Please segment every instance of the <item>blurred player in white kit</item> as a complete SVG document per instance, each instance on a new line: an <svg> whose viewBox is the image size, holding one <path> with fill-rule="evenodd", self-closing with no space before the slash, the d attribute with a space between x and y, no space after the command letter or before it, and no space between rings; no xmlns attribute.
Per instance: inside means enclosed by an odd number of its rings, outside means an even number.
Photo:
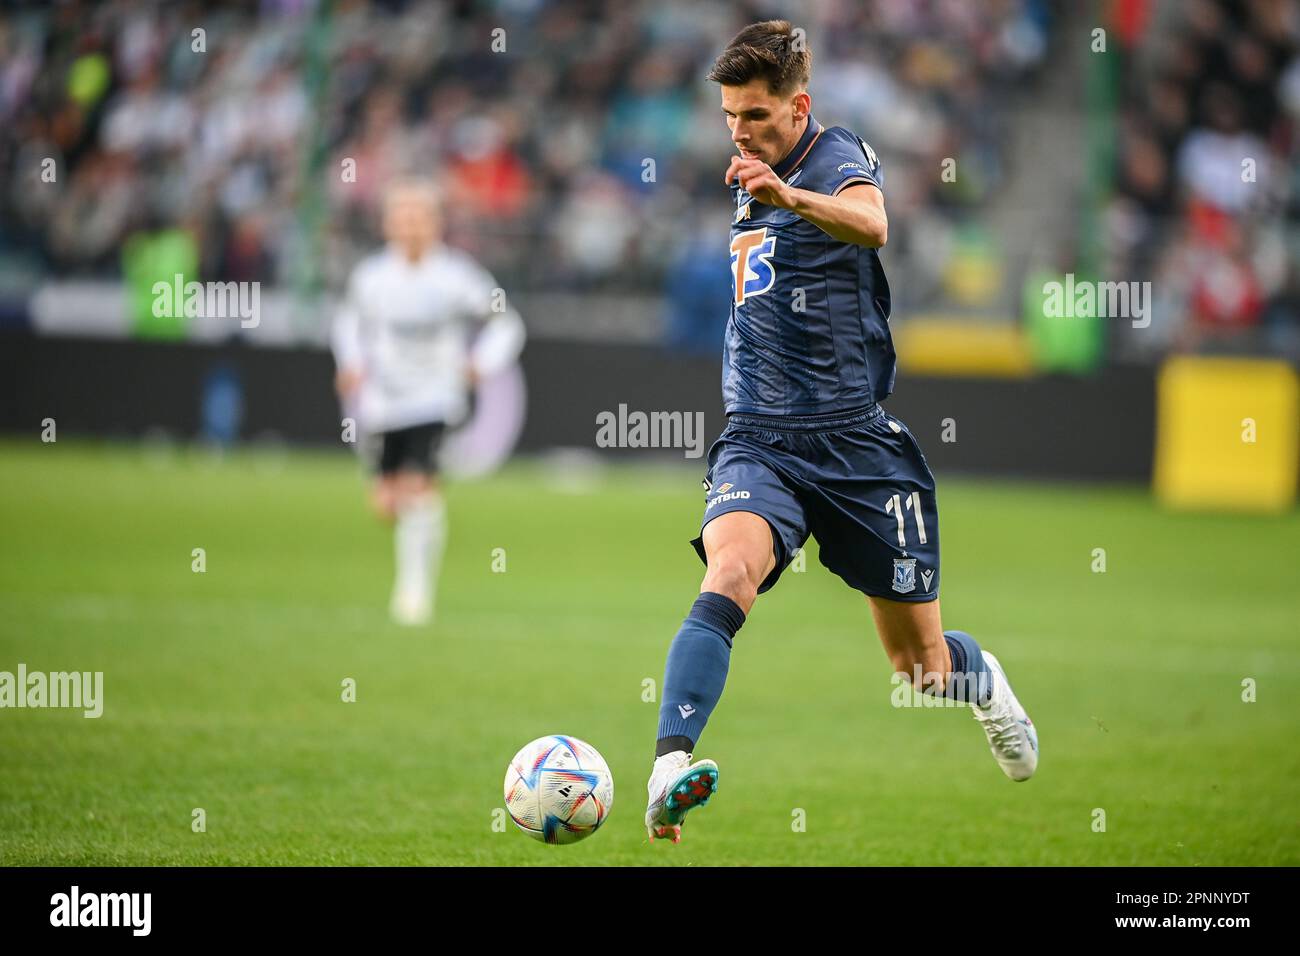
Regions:
<svg viewBox="0 0 1300 956"><path fill-rule="evenodd" d="M472 385L515 362L524 344L524 324L488 271L467 254L442 244L439 196L431 182L405 179L389 188L384 200L383 231L388 246L360 262L352 273L333 328L332 343L337 369L336 386L346 414L356 419L359 447L374 478L370 496L377 514L395 526L395 578L389 611L396 622L415 626L432 621L437 575L446 538L445 508L437 481L437 453L444 430L466 418Z"/></svg>

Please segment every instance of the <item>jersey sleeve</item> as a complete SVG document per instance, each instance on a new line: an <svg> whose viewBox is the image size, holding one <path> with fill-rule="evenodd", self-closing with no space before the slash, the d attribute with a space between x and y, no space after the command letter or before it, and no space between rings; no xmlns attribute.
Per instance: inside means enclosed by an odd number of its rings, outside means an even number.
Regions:
<svg viewBox="0 0 1300 956"><path fill-rule="evenodd" d="M826 131L827 143L822 155L817 158L822 171L820 178L828 195L836 195L852 185L863 183L874 185L883 191L883 173L879 159L874 151L867 143L855 134L841 127L836 127Z"/></svg>
<svg viewBox="0 0 1300 956"><path fill-rule="evenodd" d="M470 361L481 375L491 375L515 361L521 353L526 335L525 327L521 317L489 271L477 263L466 259L463 292L465 296L464 307L473 324L474 334L470 352Z"/></svg>

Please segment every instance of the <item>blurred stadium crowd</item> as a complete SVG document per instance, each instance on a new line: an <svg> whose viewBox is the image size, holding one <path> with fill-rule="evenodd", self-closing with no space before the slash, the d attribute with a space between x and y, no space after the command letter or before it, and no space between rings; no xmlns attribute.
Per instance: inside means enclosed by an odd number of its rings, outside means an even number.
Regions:
<svg viewBox="0 0 1300 956"><path fill-rule="evenodd" d="M348 269L376 240L378 198L393 174L431 170L447 190L449 238L479 256L511 293L550 290L665 295L677 344L715 350L730 286L724 249L730 209L721 174L732 151L706 71L724 42L746 22L784 14L805 28L814 54L814 114L862 133L882 157L892 221L887 259L897 310L949 308L962 289L950 276L979 264L984 218L1017 170L1010 147L1017 106L1032 100L1061 40L1048 1L830 0L785 11L763 3L698 4L683 0L503 0L499 3L335 0L320 17L323 0L154 3L110 1L12 7L0 13L0 292L49 278L128 275L142 250L192 265L202 278L337 289ZM1225 331L1257 348L1285 348L1297 335L1300 71L1295 4L1280 0L1194 0L1188 4L1131 1L1116 4L1126 36L1115 188L1105 212L1105 273L1114 278L1155 280L1156 323L1139 348L1190 348ZM936 175L945 157L956 157L963 174L949 184ZM1242 183L1238 156L1256 157L1256 184ZM54 158L57 188L39 182L41 162Z"/></svg>
<svg viewBox="0 0 1300 956"><path fill-rule="evenodd" d="M1288 0L1191 0L1139 13L1142 19L1124 73L1122 126L1115 194L1107 210L1108 274L1113 277L1149 279L1156 295L1152 327L1131 338L1131 346L1151 350L1254 350L1300 357L1300 5Z"/></svg>
<svg viewBox="0 0 1300 956"><path fill-rule="evenodd" d="M741 25L773 14L766 4L696 4L682 0L505 0L499 4L335 2L324 28L313 28L309 0L269 0L257 3L67 3L0 12L0 171L0 255L19 276L118 275L130 236L158 234L192 243L202 278L289 283L323 261L323 280L334 285L375 236L376 204L385 181L396 171L435 170L449 192L451 237L482 258L508 288L659 292L667 287L680 303L721 302L726 310L728 197L720 179L731 151L714 88L702 80L715 55ZM814 112L826 122L860 129L884 160L892 215L912 221L890 252L900 299L936 285L953 232L995 192L1004 174L1008 94L1043 66L1049 20L1043 0L1001 0L996 4L885 2L809 4L804 25L814 52ZM942 190L933 171L945 156L960 156L967 176ZM56 158L60 188L34 188L33 175L43 157ZM315 221L327 235L321 255L305 233ZM316 221L302 213L316 202L329 210ZM204 53L195 53L194 28L202 26ZM343 165L355 160L355 181L344 181Z"/></svg>

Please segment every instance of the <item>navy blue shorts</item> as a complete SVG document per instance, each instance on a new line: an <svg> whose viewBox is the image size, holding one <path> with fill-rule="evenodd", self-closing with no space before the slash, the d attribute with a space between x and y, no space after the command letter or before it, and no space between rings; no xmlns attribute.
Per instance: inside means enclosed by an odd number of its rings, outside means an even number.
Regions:
<svg viewBox="0 0 1300 956"><path fill-rule="evenodd" d="M705 485L706 501L700 536L691 541L701 559L707 561L702 539L704 525L719 515L741 510L765 517L773 532L776 565L758 591L770 590L811 535L819 542L821 563L863 594L907 602L927 602L937 598L939 586L939 530L934 480L921 449L905 425L875 406L853 414L815 420L734 414L709 451Z"/></svg>

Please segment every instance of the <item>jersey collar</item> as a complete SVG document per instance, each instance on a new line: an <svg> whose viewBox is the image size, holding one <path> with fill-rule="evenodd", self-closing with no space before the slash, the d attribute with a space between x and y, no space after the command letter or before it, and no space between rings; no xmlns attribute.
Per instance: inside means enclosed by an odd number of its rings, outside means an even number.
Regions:
<svg viewBox="0 0 1300 956"><path fill-rule="evenodd" d="M820 135L823 129L811 112L808 117L806 130L795 145L782 161L772 167L775 174L783 179L793 171L807 155L813 144Z"/></svg>

